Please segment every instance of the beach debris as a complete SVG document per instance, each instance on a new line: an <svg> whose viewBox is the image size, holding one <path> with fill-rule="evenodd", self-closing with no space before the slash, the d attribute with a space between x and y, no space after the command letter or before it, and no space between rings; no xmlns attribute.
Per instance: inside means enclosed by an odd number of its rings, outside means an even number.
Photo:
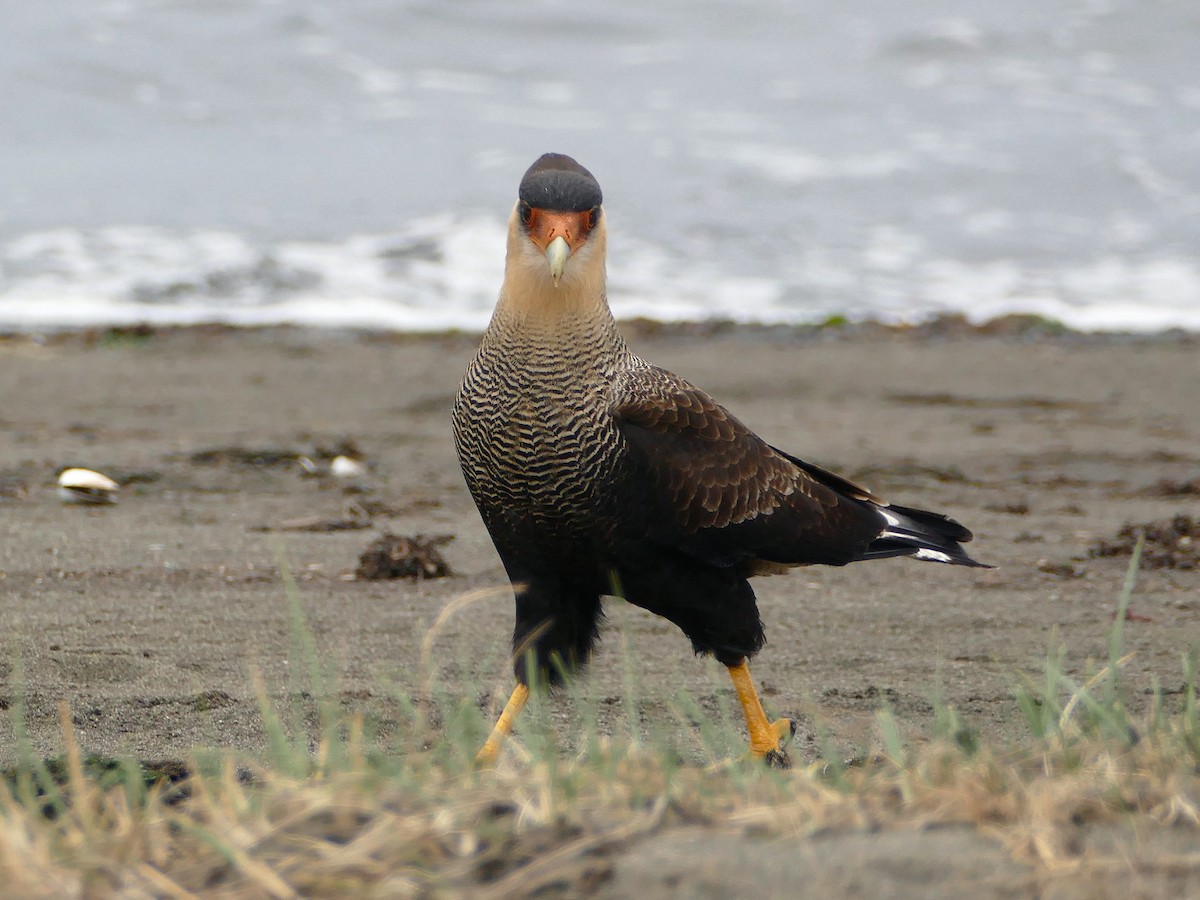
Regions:
<svg viewBox="0 0 1200 900"><path fill-rule="evenodd" d="M1141 568L1191 570L1200 568L1200 519L1181 514L1166 522L1150 523L1127 523L1118 531L1114 540L1098 540L1089 549L1088 555L1093 558L1131 556L1139 538L1144 537L1145 542L1140 561Z"/></svg>
<svg viewBox="0 0 1200 900"><path fill-rule="evenodd" d="M136 484L150 484L158 482L164 477L162 472L155 470L117 470L114 474L115 479L124 487Z"/></svg>
<svg viewBox="0 0 1200 900"><path fill-rule="evenodd" d="M306 478L316 478L320 477L322 473L322 469L314 460L307 456L302 455L297 458L296 463L300 470L301 477Z"/></svg>
<svg viewBox="0 0 1200 900"><path fill-rule="evenodd" d="M311 515L285 520L275 524L262 524L251 529L258 532L289 531L299 531L315 533L329 533L372 528L374 517L391 518L440 506L440 501L426 498L417 498L399 507L384 500L360 496L345 498L340 516Z"/></svg>
<svg viewBox="0 0 1200 900"><path fill-rule="evenodd" d="M1028 502L1024 500L1002 503L988 504L983 507L988 511L1022 516L1030 514L1030 506Z"/></svg>
<svg viewBox="0 0 1200 900"><path fill-rule="evenodd" d="M1153 496L1166 497L1200 497L1200 478L1193 478L1188 480L1178 481L1163 479L1150 486L1145 492Z"/></svg>
<svg viewBox="0 0 1200 900"><path fill-rule="evenodd" d="M295 462L302 478L322 480L322 487L337 486L345 493L366 493L369 489L369 471L364 455L353 438L344 438L333 447L318 445L312 451L297 455Z"/></svg>
<svg viewBox="0 0 1200 900"><path fill-rule="evenodd" d="M186 455L187 463L198 466L229 466L253 468L281 468L296 467L303 478L329 479L346 487L361 483L368 473L364 455L352 437L345 437L331 444L321 443L296 446L271 446L253 447L241 445L233 445L205 448Z"/></svg>
<svg viewBox="0 0 1200 900"><path fill-rule="evenodd" d="M360 479L367 475L367 467L360 461L345 455L337 455L330 464L330 474L335 478L342 481L352 481Z"/></svg>
<svg viewBox="0 0 1200 900"><path fill-rule="evenodd" d="M22 501L28 498L29 494L29 487L25 482L14 480L0 479L0 502L10 501Z"/></svg>
<svg viewBox="0 0 1200 900"><path fill-rule="evenodd" d="M120 486L112 479L98 472L82 468L67 468L58 476L58 494L63 503L101 505L115 503Z"/></svg>
<svg viewBox="0 0 1200 900"><path fill-rule="evenodd" d="M188 460L191 464L200 466L221 465L234 465L263 468L285 466L296 464L302 455L298 450L283 448L252 448L236 446L211 448L195 452L189 455Z"/></svg>
<svg viewBox="0 0 1200 900"><path fill-rule="evenodd" d="M1036 567L1040 572L1064 578L1082 578L1086 573L1086 567L1069 561L1052 560L1047 558L1042 558L1036 561Z"/></svg>
<svg viewBox="0 0 1200 900"><path fill-rule="evenodd" d="M439 499L431 497L414 497L398 505L382 498L359 496L347 499L344 510L347 515L370 519L375 517L394 518L437 508L442 505Z"/></svg>
<svg viewBox="0 0 1200 900"><path fill-rule="evenodd" d="M328 517L317 515L312 515L283 521L274 526L270 525L258 526L252 530L261 532L284 531L293 531L317 533L328 533L352 530L360 530L370 528L372 524L371 519L357 516L351 517Z"/></svg>
<svg viewBox="0 0 1200 900"><path fill-rule="evenodd" d="M88 347L101 346L110 347L126 345L133 346L141 345L157 335L157 329L153 325L146 323L137 323L130 325L119 325L102 328L91 328L84 331L81 335L84 345Z"/></svg>
<svg viewBox="0 0 1200 900"><path fill-rule="evenodd" d="M361 458L356 458L345 455L338 455L331 461L329 471L333 481L339 486L344 494L361 494L370 492L370 475L367 467Z"/></svg>
<svg viewBox="0 0 1200 900"><path fill-rule="evenodd" d="M357 578L367 580L379 580L401 578L420 580L447 577L453 573L437 548L454 540L454 535L445 534L428 536L419 534L411 537L385 533L375 541L361 554L355 574Z"/></svg>
<svg viewBox="0 0 1200 900"><path fill-rule="evenodd" d="M1132 610L1127 608L1124 615L1124 621L1136 623L1151 623L1155 621L1154 617L1147 615L1138 613ZM1110 616L1111 620L1116 621L1117 613L1115 610Z"/></svg>
<svg viewBox="0 0 1200 900"><path fill-rule="evenodd" d="M369 470L361 459L339 454L327 462L304 455L299 456L296 462L302 478L322 480L324 486L337 485L345 493L366 493L369 489Z"/></svg>

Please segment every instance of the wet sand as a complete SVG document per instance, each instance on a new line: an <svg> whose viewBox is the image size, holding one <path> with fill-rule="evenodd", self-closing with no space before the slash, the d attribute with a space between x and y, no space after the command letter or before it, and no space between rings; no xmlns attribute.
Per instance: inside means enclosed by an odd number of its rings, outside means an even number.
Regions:
<svg viewBox="0 0 1200 900"><path fill-rule="evenodd" d="M69 698L86 752L176 758L196 744L257 749L263 740L250 672L258 672L276 697L310 689L302 661L294 652L288 599L278 573L282 560L295 574L304 611L343 698L386 721L396 693L422 692L421 639L449 601L477 588L496 587L494 594L445 619L434 645L442 684L503 690L511 608L501 568L461 481L448 428L448 407L476 337L369 337L284 330L193 329L152 334L8 340L0 344L4 391L0 453L0 708L10 711L22 695L35 747L57 753L57 702ZM1039 672L1048 649L1063 644L1069 672L1080 676L1106 655L1106 639L1127 559L1087 559L1089 546L1123 526L1195 512L1200 459L1200 402L1194 338L1118 339L859 330L838 336L795 332L641 328L631 339L637 350L705 387L772 443L858 479L895 501L946 511L976 531L975 556L997 567L986 572L902 560L806 570L755 581L770 643L753 665L772 712L800 715L799 756L814 753L813 715L850 753L870 747L874 712L884 697L918 733L926 726L934 686L966 716L997 737L1024 735L1011 696L1022 672ZM625 659L633 661L642 716L660 715L681 684L712 710L728 695L725 675L711 660L696 659L674 627L634 609L610 603L610 622L587 683L610 727L621 716ZM1142 571L1126 632L1135 705L1155 676L1167 692L1181 684L1180 654L1200 637L1200 570L1175 567ZM456 575L425 582L350 580L359 554L383 530L456 536L442 551ZM291 456L334 452L348 438L357 443L371 467L368 494L353 494L302 473ZM56 472L69 464L99 469L125 484L117 506L93 509L62 505L53 488ZM352 502L374 508L373 528L316 533L268 530L305 517L343 517ZM13 758L8 727L0 733L0 758Z"/></svg>

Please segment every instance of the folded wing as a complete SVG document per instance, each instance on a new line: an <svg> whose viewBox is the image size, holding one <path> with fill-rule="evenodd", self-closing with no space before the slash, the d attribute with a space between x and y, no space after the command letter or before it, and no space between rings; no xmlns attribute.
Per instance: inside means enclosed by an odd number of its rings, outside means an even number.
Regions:
<svg viewBox="0 0 1200 900"><path fill-rule="evenodd" d="M627 446L636 477L625 480L631 487L630 504L641 506L654 524L651 537L719 566L759 561L786 564L843 564L858 558L887 525L865 489L784 455L767 444L705 393L665 370L648 367L634 371L621 382L613 415Z"/></svg>

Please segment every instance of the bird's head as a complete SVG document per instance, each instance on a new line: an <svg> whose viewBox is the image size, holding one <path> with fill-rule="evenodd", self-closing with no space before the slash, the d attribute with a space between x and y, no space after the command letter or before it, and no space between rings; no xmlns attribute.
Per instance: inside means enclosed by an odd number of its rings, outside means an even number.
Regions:
<svg viewBox="0 0 1200 900"><path fill-rule="evenodd" d="M600 186L590 172L570 157L562 154L549 153L542 156L527 170L520 184L517 201L509 225L508 248L509 277L517 277L530 287L550 288L556 292L583 289L594 282L603 291L605 244L606 235Z"/></svg>

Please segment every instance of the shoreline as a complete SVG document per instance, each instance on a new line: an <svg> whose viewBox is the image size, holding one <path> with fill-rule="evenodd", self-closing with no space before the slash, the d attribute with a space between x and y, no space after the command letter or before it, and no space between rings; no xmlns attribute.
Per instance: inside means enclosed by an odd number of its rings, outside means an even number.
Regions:
<svg viewBox="0 0 1200 900"><path fill-rule="evenodd" d="M651 338L710 338L730 336L767 340L858 340L875 337L904 337L920 340L938 338L988 338L1030 340L1060 340L1101 343L1156 342L1200 343L1200 332L1179 327L1149 331L1109 330L1088 331L1070 328L1058 321L1031 314L1012 314L973 323L963 314L944 314L915 322L891 323L869 318L858 320L838 315L817 323L759 323L720 319L685 321L664 321L638 317L616 320L628 336ZM390 341L479 337L483 330L461 329L402 330L364 327L331 327L291 324L244 325L215 321L186 324L157 325L146 322L104 325L13 329L0 327L0 343L50 343L80 339L88 342L142 338L192 332L204 334L242 333L308 333L318 338L331 336Z"/></svg>

